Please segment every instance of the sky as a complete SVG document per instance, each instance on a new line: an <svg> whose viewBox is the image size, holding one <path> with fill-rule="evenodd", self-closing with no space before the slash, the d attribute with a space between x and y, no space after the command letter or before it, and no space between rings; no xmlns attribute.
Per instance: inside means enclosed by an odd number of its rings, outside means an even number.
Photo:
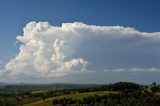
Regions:
<svg viewBox="0 0 160 106"><path fill-rule="evenodd" d="M130 81L145 84L149 84L155 81L155 82L160 83L160 45L160 16L159 12L160 8L160 0L90 0L41 0L37 1L33 0L0 0L0 36L1 34L0 43L0 82L23 82L40 83L38 82L47 83L57 82L76 83L107 83L119 81Z"/></svg>

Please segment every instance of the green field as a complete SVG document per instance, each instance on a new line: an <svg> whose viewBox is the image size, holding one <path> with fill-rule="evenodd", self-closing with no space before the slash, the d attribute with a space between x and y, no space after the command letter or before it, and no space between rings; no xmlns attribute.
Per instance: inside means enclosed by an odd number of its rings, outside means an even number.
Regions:
<svg viewBox="0 0 160 106"><path fill-rule="evenodd" d="M52 106L52 101L53 99L64 98L68 98L79 99L80 100L85 97L95 95L105 95L110 93L115 94L119 93L120 92L106 91L96 91L98 92L93 92L81 93L77 93L66 95L56 97L45 99L47 100L43 100L31 103L23 105L24 106Z"/></svg>

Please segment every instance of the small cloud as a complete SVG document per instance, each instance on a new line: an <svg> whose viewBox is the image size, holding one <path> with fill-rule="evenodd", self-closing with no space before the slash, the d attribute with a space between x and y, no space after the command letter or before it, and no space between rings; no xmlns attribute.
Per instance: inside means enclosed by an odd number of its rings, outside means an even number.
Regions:
<svg viewBox="0 0 160 106"><path fill-rule="evenodd" d="M105 69L104 72L134 72L132 73L139 72L160 72L160 69L156 68L149 68L147 69L143 68L145 69L140 68L136 68L124 69L120 68L122 69L110 69L112 70Z"/></svg>
<svg viewBox="0 0 160 106"><path fill-rule="evenodd" d="M123 72L127 70L123 69L114 69L111 71L116 72Z"/></svg>
<svg viewBox="0 0 160 106"><path fill-rule="evenodd" d="M133 75L136 75L136 73L134 72L130 73Z"/></svg>
<svg viewBox="0 0 160 106"><path fill-rule="evenodd" d="M154 68L143 69L141 68L133 68L128 71L137 72L160 72L160 69Z"/></svg>
<svg viewBox="0 0 160 106"><path fill-rule="evenodd" d="M19 42L20 41L15 41L14 45L15 44L16 46Z"/></svg>

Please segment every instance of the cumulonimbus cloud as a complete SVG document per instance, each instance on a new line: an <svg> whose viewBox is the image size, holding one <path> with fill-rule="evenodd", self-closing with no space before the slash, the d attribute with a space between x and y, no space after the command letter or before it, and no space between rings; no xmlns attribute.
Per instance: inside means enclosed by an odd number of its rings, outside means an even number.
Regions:
<svg viewBox="0 0 160 106"><path fill-rule="evenodd" d="M110 68L116 67L118 68L126 66L127 67L145 67L152 62L153 67L158 67L158 65L153 65L159 62L160 57L159 52L160 54L159 44L160 46L160 32L146 33L148 32L141 32L132 28L128 27L116 26L103 26L89 25L82 23L77 22L71 23L63 23L62 26L53 26L46 22L29 22L23 29L23 35L17 36L16 40L17 39L21 44L19 49L20 51L17 56L8 62L1 73L1 75L6 76L18 78L20 77L27 78L38 77L36 78L47 77L58 77L66 75L71 73L78 72L83 72L91 70L103 70L109 67ZM153 62L153 61L156 57L157 60Z"/></svg>

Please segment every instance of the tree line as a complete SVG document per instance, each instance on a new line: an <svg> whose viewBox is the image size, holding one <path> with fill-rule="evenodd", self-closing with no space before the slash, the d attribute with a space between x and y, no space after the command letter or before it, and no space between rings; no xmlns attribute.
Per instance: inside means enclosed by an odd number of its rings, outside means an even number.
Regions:
<svg viewBox="0 0 160 106"><path fill-rule="evenodd" d="M10 92L0 92L0 106L18 106L27 103L40 100L44 100L50 97L55 97L68 94L79 93L89 92L100 91L118 91L121 93L117 94L111 94L103 96L94 95L93 97L86 97L81 101L70 98L57 99L53 100L53 104L57 103L58 104L65 104L69 103L76 104L86 104L90 103L91 104L109 104L113 102L118 104L122 104L126 101L127 103L131 103L131 101L135 101L137 103L141 102L146 103L143 101L151 101L154 105L149 105L152 106L157 106L154 104L156 104L159 99L159 95L154 95L158 92L160 92L160 86L155 83L155 82L150 85L146 86L137 84L132 82L118 82L113 84L101 85L95 86L82 88L64 89L56 89L52 88L46 89L40 92L34 92L36 91L35 87L33 91L31 90L27 91L25 88L25 91L21 90L22 91ZM92 103L88 102L88 100L93 102ZM37 88L37 91L39 91L39 88ZM127 105L125 106L129 106L131 105Z"/></svg>

